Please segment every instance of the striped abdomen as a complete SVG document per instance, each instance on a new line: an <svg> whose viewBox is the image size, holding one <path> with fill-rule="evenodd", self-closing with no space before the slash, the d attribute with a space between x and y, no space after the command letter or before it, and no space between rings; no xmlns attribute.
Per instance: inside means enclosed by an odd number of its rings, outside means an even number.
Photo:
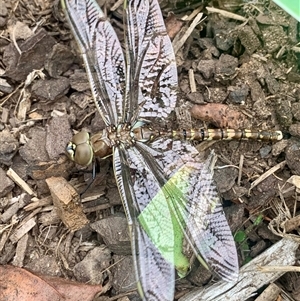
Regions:
<svg viewBox="0 0 300 301"><path fill-rule="evenodd" d="M238 139L245 140L252 140L271 141L275 141L282 140L283 136L281 131L275 131L253 130L249 130L243 129L239 130L229 129L188 129L190 130L185 130L177 131L179 130L172 131L172 135L174 139L193 140L199 141L210 140L234 140L232 139L240 140Z"/></svg>

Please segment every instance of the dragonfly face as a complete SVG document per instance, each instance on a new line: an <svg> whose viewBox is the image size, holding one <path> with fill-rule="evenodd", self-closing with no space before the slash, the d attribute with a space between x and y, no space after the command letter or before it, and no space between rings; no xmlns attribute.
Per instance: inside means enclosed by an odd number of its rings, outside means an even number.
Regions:
<svg viewBox="0 0 300 301"><path fill-rule="evenodd" d="M72 140L67 144L66 149L66 153L69 159L83 166L87 166L92 163L93 155L93 151L90 142L89 134L87 132L83 131L82 131L73 136Z"/></svg>
<svg viewBox="0 0 300 301"><path fill-rule="evenodd" d="M96 106L106 126L102 133L97 133L90 138L85 131L75 135L66 148L69 157L79 164L88 165L95 155L104 158L112 154L115 178L127 218L132 245L132 252L138 288L141 296L144 300L173 300L175 285L175 267L182 276L189 270L189 264L182 251L184 240L188 242L194 253L205 265L222 278L228 281L235 281L238 277L238 260L234 241L223 211L218 193L212 177L211 164L212 157L201 163L197 150L186 141L174 140L173 135L178 139L195 136L194 132L181 134L177 132L152 130L154 119L167 117L176 106L177 71L173 49L167 33L157 0L125 0L124 22L125 26L125 55L115 32L97 4L95 0L61 0L65 13L82 54ZM202 138L206 134L201 132Z"/></svg>

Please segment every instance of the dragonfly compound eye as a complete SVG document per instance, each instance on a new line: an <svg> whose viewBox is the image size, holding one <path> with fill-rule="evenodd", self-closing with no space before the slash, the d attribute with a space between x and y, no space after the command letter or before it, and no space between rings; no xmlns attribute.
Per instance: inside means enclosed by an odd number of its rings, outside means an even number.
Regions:
<svg viewBox="0 0 300 301"><path fill-rule="evenodd" d="M85 143L78 145L75 144L71 142L70 141L66 147L66 154L68 158L78 164L83 166L87 166L92 162L93 156L93 152L91 147L89 143Z"/></svg>
<svg viewBox="0 0 300 301"><path fill-rule="evenodd" d="M87 132L83 131L82 131L73 136L72 141L68 143L67 147L66 148L66 153L69 159L70 159L80 165L85 166L89 165L92 161L93 157L93 152L92 148L90 144L89 134Z"/></svg>
<svg viewBox="0 0 300 301"><path fill-rule="evenodd" d="M82 143L84 144L77 145L74 151L74 161L78 164L83 166L87 166L92 162L93 156L93 151L91 145L88 143Z"/></svg>

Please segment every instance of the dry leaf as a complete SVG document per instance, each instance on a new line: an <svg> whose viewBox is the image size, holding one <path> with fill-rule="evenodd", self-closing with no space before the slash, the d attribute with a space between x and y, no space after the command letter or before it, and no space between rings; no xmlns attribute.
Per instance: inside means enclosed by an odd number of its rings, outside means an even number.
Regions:
<svg viewBox="0 0 300 301"><path fill-rule="evenodd" d="M70 281L57 277L38 276L24 269L7 265L5 266L0 266L0 300L11 301L86 301L92 301L96 293L103 291L101 285L88 285L76 282Z"/></svg>

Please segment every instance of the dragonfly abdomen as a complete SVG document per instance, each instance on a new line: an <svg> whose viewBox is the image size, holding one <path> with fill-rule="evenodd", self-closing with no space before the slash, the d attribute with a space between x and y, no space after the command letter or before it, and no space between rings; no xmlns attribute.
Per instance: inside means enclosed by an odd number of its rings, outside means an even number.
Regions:
<svg viewBox="0 0 300 301"><path fill-rule="evenodd" d="M283 136L281 131L275 131L253 130L241 129L237 130L233 129L191 129L187 130L176 130L172 131L173 139L192 140L198 141L211 140L251 140L272 141L276 141L281 140Z"/></svg>

